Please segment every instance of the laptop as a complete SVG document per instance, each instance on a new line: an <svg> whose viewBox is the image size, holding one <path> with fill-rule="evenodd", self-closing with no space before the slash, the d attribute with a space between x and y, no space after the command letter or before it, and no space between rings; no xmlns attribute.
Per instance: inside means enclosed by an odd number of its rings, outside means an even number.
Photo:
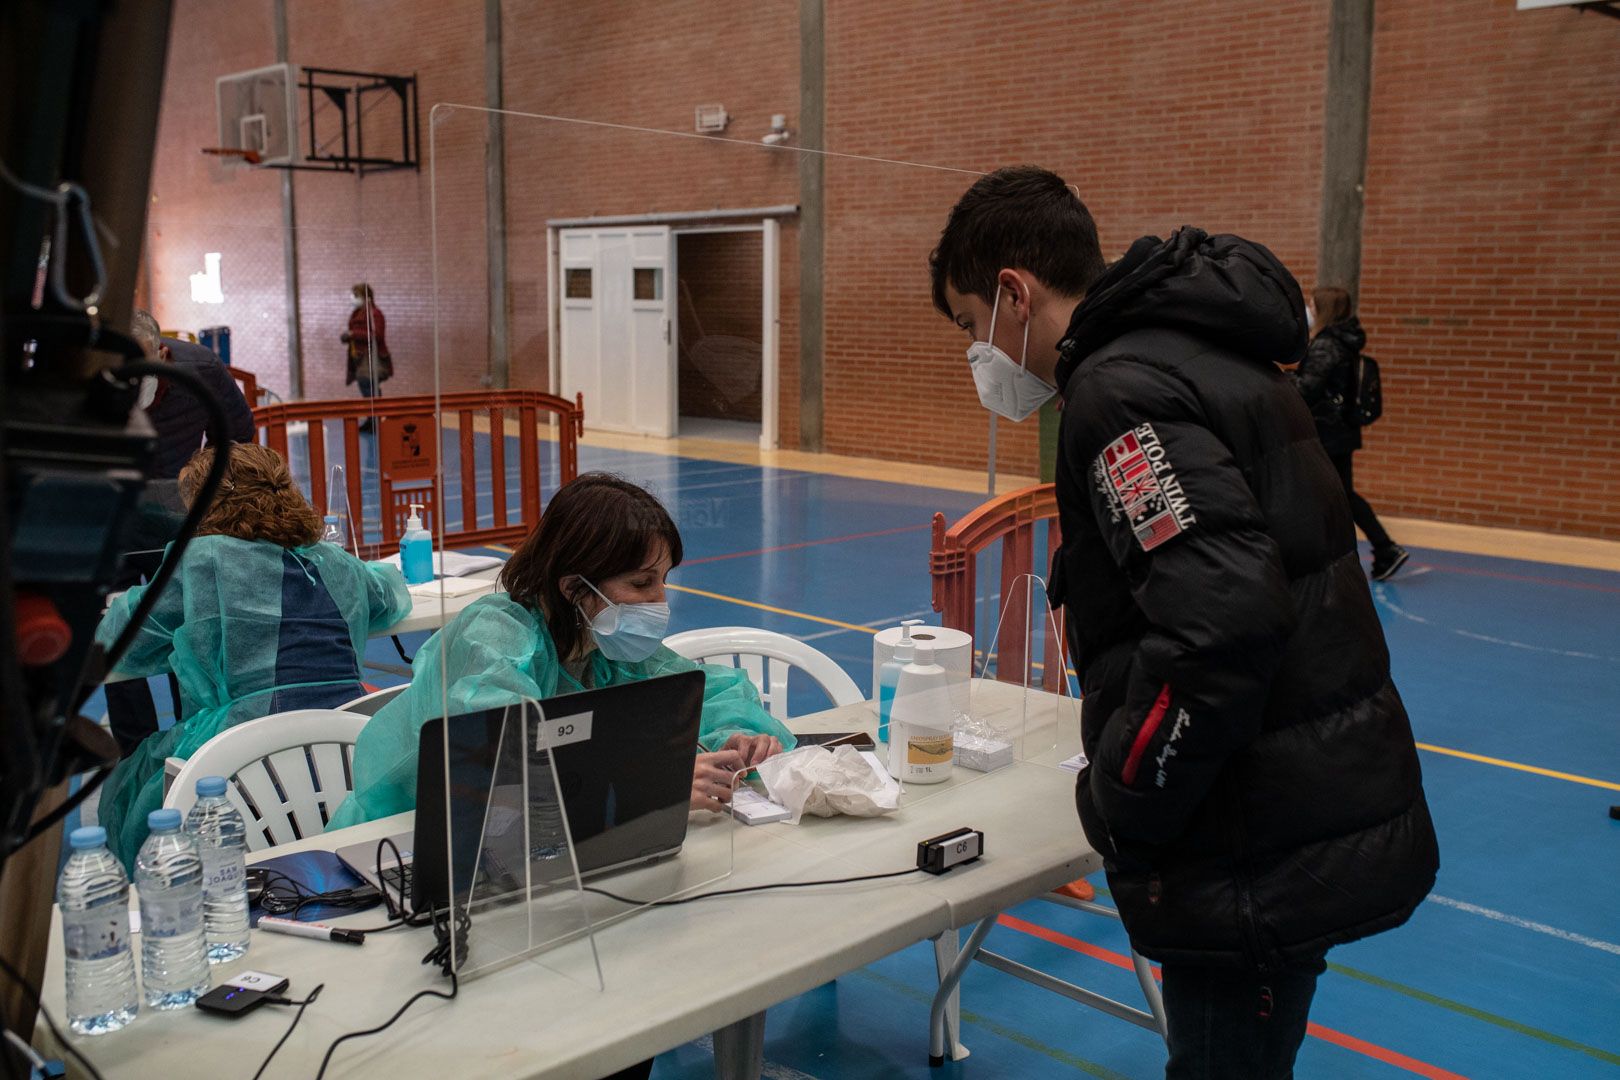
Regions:
<svg viewBox="0 0 1620 1080"><path fill-rule="evenodd" d="M409 895L415 912L447 907L452 890L446 878L447 848L454 854L456 895L490 896L523 881L523 819L527 816L531 885L553 884L572 873L562 850L561 816L550 798L552 759L580 875L599 876L676 855L684 844L704 688L703 672L693 671L548 699L540 704L549 727L588 728L590 737L539 749L531 731L528 762L522 762L513 722L538 719L534 708L505 707L429 720L420 731L415 830L390 837L400 855L387 851L380 863L375 839L337 849L336 855L366 881L394 896ZM529 771L530 805L522 806L521 771Z"/></svg>

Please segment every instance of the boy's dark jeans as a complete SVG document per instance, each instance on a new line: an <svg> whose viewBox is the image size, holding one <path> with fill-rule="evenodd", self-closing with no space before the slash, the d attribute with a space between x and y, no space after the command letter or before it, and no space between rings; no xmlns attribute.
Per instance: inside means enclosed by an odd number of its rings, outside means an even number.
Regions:
<svg viewBox="0 0 1620 1080"><path fill-rule="evenodd" d="M1326 964L1320 961L1265 974L1239 969L1168 964L1162 966L1164 1004L1168 1020L1170 1057L1166 1069L1166 1080L1292 1080L1295 1056L1305 1036L1309 1010L1319 976Z"/></svg>

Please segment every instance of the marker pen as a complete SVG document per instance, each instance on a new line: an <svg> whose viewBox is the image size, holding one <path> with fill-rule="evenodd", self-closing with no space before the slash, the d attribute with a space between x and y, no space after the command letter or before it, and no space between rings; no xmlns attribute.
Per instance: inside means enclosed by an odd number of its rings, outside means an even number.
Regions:
<svg viewBox="0 0 1620 1080"><path fill-rule="evenodd" d="M270 916L262 916L257 925L257 929L295 936L359 945L364 944L365 936L363 931L333 927L324 924L312 922L303 922Z"/></svg>

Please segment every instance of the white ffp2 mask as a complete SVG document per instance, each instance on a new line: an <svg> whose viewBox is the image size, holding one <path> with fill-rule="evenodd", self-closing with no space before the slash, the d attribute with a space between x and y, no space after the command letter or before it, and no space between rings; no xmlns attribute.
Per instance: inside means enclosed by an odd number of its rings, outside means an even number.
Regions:
<svg viewBox="0 0 1620 1080"><path fill-rule="evenodd" d="M993 343L1000 293L999 285L993 307L988 340L974 342L966 353L982 407L1015 423L1025 420L1056 394L1056 388L1046 383L1027 370L1028 322L1024 324L1024 336L1021 359L1017 364Z"/></svg>

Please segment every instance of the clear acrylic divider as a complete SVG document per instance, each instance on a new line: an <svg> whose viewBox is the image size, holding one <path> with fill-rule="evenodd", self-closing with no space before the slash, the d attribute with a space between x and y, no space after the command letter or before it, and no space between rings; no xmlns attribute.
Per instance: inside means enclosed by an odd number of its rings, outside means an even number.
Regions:
<svg viewBox="0 0 1620 1080"><path fill-rule="evenodd" d="M973 689L973 708L964 730L992 745L1011 744L1014 760L1057 766L1080 751L1080 701L1076 694L1076 677L1066 666L1063 611L1050 608L1045 580L1036 574L1021 574L1007 588L990 647L985 649L978 679Z"/></svg>
<svg viewBox="0 0 1620 1080"><path fill-rule="evenodd" d="M452 717L442 724L444 803L441 807L419 806L416 842L419 860L433 857L433 825L422 816L436 811L444 813L442 866L420 865L417 872L442 873L444 907L435 904L435 932L449 948L452 966L460 978L476 976L531 958L580 987L602 989L601 969L552 753L547 749L543 713L536 701L529 702Z"/></svg>

